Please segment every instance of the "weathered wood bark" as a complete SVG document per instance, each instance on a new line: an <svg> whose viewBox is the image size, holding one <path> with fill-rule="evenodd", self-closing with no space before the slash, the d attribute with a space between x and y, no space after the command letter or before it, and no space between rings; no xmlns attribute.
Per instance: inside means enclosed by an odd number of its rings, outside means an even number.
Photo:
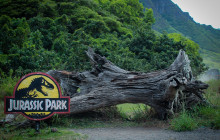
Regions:
<svg viewBox="0 0 220 140"><path fill-rule="evenodd" d="M188 57L184 51L180 50L180 51L176 59L171 66L167 69L149 73L135 72L127 71L116 66L105 58L93 52L93 51L90 47L87 52L86 52L90 60L93 67L92 71L78 72L73 72L50 70L52 71L47 72L56 79L60 84L63 90L65 95L71 96L71 103L70 107L71 113L79 113L103 107L115 105L122 103L143 103L152 107L157 111L161 119L166 119L167 115L172 113L181 109L183 103L186 103L186 107L190 107L192 104L201 103L205 102L201 91L209 86L208 85L199 81L194 80L191 69L190 64Z"/></svg>

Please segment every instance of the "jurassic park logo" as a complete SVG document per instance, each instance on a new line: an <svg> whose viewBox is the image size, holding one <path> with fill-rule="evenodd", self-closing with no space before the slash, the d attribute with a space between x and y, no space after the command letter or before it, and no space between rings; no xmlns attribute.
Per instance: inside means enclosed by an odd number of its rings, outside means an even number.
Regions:
<svg viewBox="0 0 220 140"><path fill-rule="evenodd" d="M30 120L43 120L48 118L55 114L68 113L70 112L70 98L68 97L62 97L61 90L58 84L54 78L49 75L45 73L39 72L35 73L31 73L26 75L19 80L14 89L13 96L11 97L5 97L5 106L4 110L5 114L16 113L20 113Z"/></svg>

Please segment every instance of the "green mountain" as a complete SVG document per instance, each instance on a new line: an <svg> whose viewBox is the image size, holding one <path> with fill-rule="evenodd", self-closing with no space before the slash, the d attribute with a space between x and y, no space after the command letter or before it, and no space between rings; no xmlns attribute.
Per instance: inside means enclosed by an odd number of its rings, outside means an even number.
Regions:
<svg viewBox="0 0 220 140"><path fill-rule="evenodd" d="M168 33L179 33L183 35L197 43L200 46L201 50L200 52L204 59L204 61L209 67L216 68L220 68L220 63L219 65L220 59L220 30L216 29L209 25L202 25L198 23L195 22L191 16L187 12L183 12L179 7L170 0L140 0L140 1L144 6L146 8L152 8L153 10L156 21L154 25L153 24L153 29L161 33L165 31Z"/></svg>

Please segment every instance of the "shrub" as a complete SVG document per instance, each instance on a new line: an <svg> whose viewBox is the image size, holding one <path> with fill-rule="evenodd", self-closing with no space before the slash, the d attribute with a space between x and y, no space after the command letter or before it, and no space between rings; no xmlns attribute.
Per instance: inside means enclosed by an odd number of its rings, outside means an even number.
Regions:
<svg viewBox="0 0 220 140"><path fill-rule="evenodd" d="M218 111L211 107L199 107L198 110L198 115L206 119L213 119L214 117L215 115L216 117L217 112Z"/></svg>
<svg viewBox="0 0 220 140"><path fill-rule="evenodd" d="M1 73L2 77L0 77L0 100L2 101L4 100L4 96L11 96L13 95L13 91L16 84L20 78L18 77L14 77L12 76L13 72L13 70L10 70L10 71L8 76L3 73Z"/></svg>
<svg viewBox="0 0 220 140"><path fill-rule="evenodd" d="M202 120L201 125L210 127L216 129L220 129L220 108L215 108L211 107L207 106L209 107L205 106L207 107L199 107L197 112L199 117L203 119Z"/></svg>
<svg viewBox="0 0 220 140"><path fill-rule="evenodd" d="M182 112L181 112L179 116L175 118L171 121L171 129L177 131L188 131L196 129L198 127L198 123L197 122L188 112L184 111Z"/></svg>
<svg viewBox="0 0 220 140"><path fill-rule="evenodd" d="M214 118L212 122L212 128L216 129L220 129L220 112L218 112L218 113Z"/></svg>

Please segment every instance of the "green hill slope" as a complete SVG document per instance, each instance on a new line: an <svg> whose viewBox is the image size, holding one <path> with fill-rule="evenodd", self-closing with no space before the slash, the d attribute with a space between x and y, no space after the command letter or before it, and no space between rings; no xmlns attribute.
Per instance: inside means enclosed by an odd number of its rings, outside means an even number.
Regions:
<svg viewBox="0 0 220 140"><path fill-rule="evenodd" d="M209 55L211 52L215 52L219 57L220 51L220 30L215 29L210 26L204 25L199 24L194 21L187 12L183 12L179 7L170 0L140 0L141 3L143 3L144 7L153 9L156 21L152 28L161 33L165 31L169 33L180 33L194 41L199 44L200 48L204 49L201 52L205 60L208 59L214 63L216 64L214 65L209 65L209 63L205 63L212 67L214 66L220 68L218 58L215 57L207 58L207 51ZM207 62L209 61L204 61Z"/></svg>

